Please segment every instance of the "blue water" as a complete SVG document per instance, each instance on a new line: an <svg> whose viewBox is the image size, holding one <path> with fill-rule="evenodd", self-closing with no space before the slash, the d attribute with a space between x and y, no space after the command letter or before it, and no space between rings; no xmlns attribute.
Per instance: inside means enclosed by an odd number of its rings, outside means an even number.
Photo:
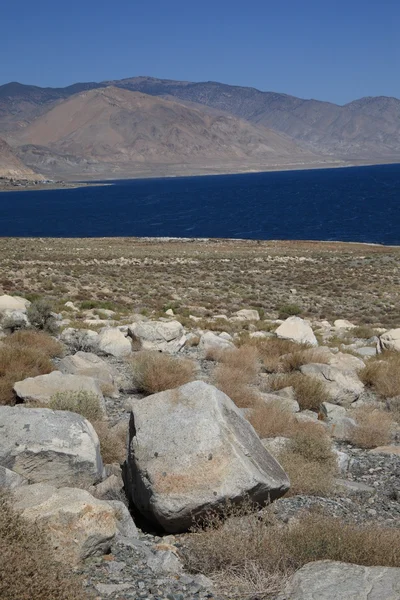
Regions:
<svg viewBox="0 0 400 600"><path fill-rule="evenodd" d="M334 240L400 244L400 165L378 165L380 166L249 174L116 181L109 186L74 189L0 193L0 236L82 237L131 236L206 237L225 238Z"/></svg>

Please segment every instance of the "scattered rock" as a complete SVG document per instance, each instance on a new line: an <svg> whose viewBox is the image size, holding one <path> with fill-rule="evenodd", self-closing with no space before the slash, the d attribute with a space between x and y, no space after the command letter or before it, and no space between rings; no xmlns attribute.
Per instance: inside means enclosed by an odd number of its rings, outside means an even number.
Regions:
<svg viewBox="0 0 400 600"><path fill-rule="evenodd" d="M25 313L27 309L31 303L24 298L17 296L11 296L7 294L0 296L0 313L4 313L6 311L20 311Z"/></svg>
<svg viewBox="0 0 400 600"><path fill-rule="evenodd" d="M14 471L32 483L44 482L58 486L87 487L101 480L103 475L103 467L97 434L90 423L80 415L64 411L54 411L47 409L40 409L0 406L0 465Z"/></svg>
<svg viewBox="0 0 400 600"><path fill-rule="evenodd" d="M193 523L193 519L218 506L225 500L232 499L236 501L248 496L256 502L262 503L280 496L286 492L289 486L288 478L280 466L264 448L251 425L242 416L239 410L227 396L212 386L200 381L195 381L178 388L147 397L145 402L137 401L132 409L130 429L131 433L125 484L127 492L136 508L146 517L171 533L187 530Z"/></svg>
<svg viewBox="0 0 400 600"><path fill-rule="evenodd" d="M349 321L345 319L338 319L334 321L334 327L337 329L343 329L348 330L352 329L356 327L354 324Z"/></svg>
<svg viewBox="0 0 400 600"><path fill-rule="evenodd" d="M261 319L257 310L249 309L243 309L238 311L235 314L235 318L242 321L258 321Z"/></svg>
<svg viewBox="0 0 400 600"><path fill-rule="evenodd" d="M96 380L100 387L105 385L108 389L108 395L115 395L118 391L114 383L114 374L111 365L95 354L93 353L78 351L76 354L64 357L59 363L58 368L62 373L91 377Z"/></svg>
<svg viewBox="0 0 400 600"><path fill-rule="evenodd" d="M353 402L357 400L364 389L364 385L356 375L354 371L344 371L330 365L315 363L311 363L306 365L301 366L300 371L304 374L316 378L325 384L330 402L341 405L348 406Z"/></svg>
<svg viewBox="0 0 400 600"><path fill-rule="evenodd" d="M199 349L206 353L207 351L214 350L222 350L233 349L235 348L234 344L230 341L218 336L212 332L209 331L201 335L199 345Z"/></svg>
<svg viewBox="0 0 400 600"><path fill-rule="evenodd" d="M318 346L318 342L309 323L299 317L293 316L287 319L276 329L275 333L279 338L288 339L299 343L308 344L312 346Z"/></svg>
<svg viewBox="0 0 400 600"><path fill-rule="evenodd" d="M400 568L380 567L368 567L333 561L325 560L307 564L297 571L291 579L285 590L285 600L395 600L400 597Z"/></svg>
<svg viewBox="0 0 400 600"><path fill-rule="evenodd" d="M100 331L98 338L98 349L105 354L111 355L117 358L122 358L128 356L132 350L131 340L125 336L118 328L106 327Z"/></svg>

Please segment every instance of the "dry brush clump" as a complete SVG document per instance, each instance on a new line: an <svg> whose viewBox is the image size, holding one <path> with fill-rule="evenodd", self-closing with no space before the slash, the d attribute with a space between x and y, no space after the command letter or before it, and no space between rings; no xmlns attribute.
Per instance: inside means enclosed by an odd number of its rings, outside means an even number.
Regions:
<svg viewBox="0 0 400 600"><path fill-rule="evenodd" d="M105 415L100 404L99 397L95 393L82 390L79 391L71 391L59 392L53 395L47 405L50 408L54 410L70 411L79 414L92 423L100 419Z"/></svg>
<svg viewBox="0 0 400 600"><path fill-rule="evenodd" d="M250 386L256 383L259 370L259 357L257 349L252 346L247 345L237 349L227 350L221 351L218 357L219 365L214 369L213 378L216 387L229 396L238 407L243 408L250 408L255 406L259 399L259 395L256 389Z"/></svg>
<svg viewBox="0 0 400 600"><path fill-rule="evenodd" d="M51 359L62 354L63 350L62 346L52 338L43 332L37 332L29 330L20 330L4 338L3 344L0 348L0 405L11 405L15 404L15 396L13 391L13 387L16 382L27 378L49 373L55 369Z"/></svg>
<svg viewBox="0 0 400 600"><path fill-rule="evenodd" d="M296 372L292 373L277 374L270 376L266 385L267 390L272 392L280 390L286 387L293 387L295 392L296 399L298 402L301 410L311 410L318 411L320 406L323 401L329 400L329 395L323 382L313 377Z"/></svg>
<svg viewBox="0 0 400 600"><path fill-rule="evenodd" d="M196 364L192 360L178 358L165 354L153 351L143 351L135 354L133 358L129 360L131 368L133 384L138 391L148 394L152 394L179 387L196 379Z"/></svg>
<svg viewBox="0 0 400 600"><path fill-rule="evenodd" d="M282 400L278 399L267 402L259 399L255 404L248 419L261 439L266 438L270 438L280 436L287 437L291 437L296 430L298 424L293 414L284 407Z"/></svg>
<svg viewBox="0 0 400 600"><path fill-rule="evenodd" d="M66 566L56 561L45 531L36 524L29 523L13 511L10 500L0 491L0 531L1 549L0 572L0 599L8 600L89 600L89 596L84 589L81 579Z"/></svg>
<svg viewBox="0 0 400 600"><path fill-rule="evenodd" d="M370 359L364 368L359 371L358 375L362 382L380 396L384 398L391 398L400 395L400 352L384 352L379 357Z"/></svg>
<svg viewBox="0 0 400 600"><path fill-rule="evenodd" d="M205 524L185 541L185 555L187 568L194 572L201 572L213 578L221 592L232 598L254 597L266 599L281 591L288 577L296 570L309 562L319 560L332 560L370 566L374 565L400 567L400 539L396 529L369 525L365 527L347 523L340 519L316 512L304 513L287 525L279 524L268 509L258 512L249 513L248 508L229 506L223 515L211 514Z"/></svg>
<svg viewBox="0 0 400 600"><path fill-rule="evenodd" d="M290 495L305 494L330 495L334 492L334 480L338 470L336 457L332 449L330 437L326 433L323 426L317 423L301 423L283 450L279 453L278 460L288 475L291 482Z"/></svg>
<svg viewBox="0 0 400 600"><path fill-rule="evenodd" d="M352 410L352 416L357 423L357 427L353 427L349 441L356 446L367 449L390 444L395 426L393 415L388 411L381 410L369 405Z"/></svg>
<svg viewBox="0 0 400 600"><path fill-rule="evenodd" d="M125 461L127 454L127 446L128 424L127 422L122 421L111 427L109 425L106 420L99 420L92 423L98 436L100 444L100 452L104 463L109 464L116 463L121 464Z"/></svg>

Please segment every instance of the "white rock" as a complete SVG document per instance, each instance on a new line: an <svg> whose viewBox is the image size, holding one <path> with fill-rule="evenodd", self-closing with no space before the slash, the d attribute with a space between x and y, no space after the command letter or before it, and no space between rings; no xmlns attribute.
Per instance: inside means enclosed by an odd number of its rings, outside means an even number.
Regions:
<svg viewBox="0 0 400 600"><path fill-rule="evenodd" d="M186 338L182 324L175 320L170 321L152 321L135 323L129 326L129 335L135 340L139 340L143 350L151 350L172 353L179 352L186 343Z"/></svg>
<svg viewBox="0 0 400 600"><path fill-rule="evenodd" d="M338 319L334 321L334 327L337 329L345 329L347 330L352 329L356 327L354 324L347 320L343 319Z"/></svg>
<svg viewBox="0 0 400 600"><path fill-rule="evenodd" d="M296 400L288 397L273 394L265 393L259 393L260 399L267 404L272 403L279 403L279 406L284 410L291 413L298 413L300 410L300 406Z"/></svg>
<svg viewBox="0 0 400 600"><path fill-rule="evenodd" d="M81 416L71 412L17 407L0 406L0 465L12 470L32 483L44 482L59 486L87 487L101 480L103 475L103 468L98 437L92 425Z"/></svg>
<svg viewBox="0 0 400 600"><path fill-rule="evenodd" d="M219 335L219 337L225 340L229 341L233 341L233 339L231 335L229 333L225 332L221 332Z"/></svg>
<svg viewBox="0 0 400 600"><path fill-rule="evenodd" d="M380 353L383 351L393 351L400 352L400 328L392 329L383 334L378 338L377 347L377 352Z"/></svg>
<svg viewBox="0 0 400 600"><path fill-rule="evenodd" d="M107 502L96 499L86 491L81 489L66 487L58 489L52 486L43 484L36 484L15 489L13 507L22 517L30 522L43 525L49 534L50 542L58 559L73 564L93 555L104 554L110 549L112 541L117 533L117 522L115 516L115 509Z"/></svg>
<svg viewBox="0 0 400 600"><path fill-rule="evenodd" d="M255 502L264 503L269 499L273 500L285 493L289 486L288 478L280 466L264 448L253 428L242 416L239 410L227 396L215 388L201 381L195 381L178 388L147 397L145 402L137 400L133 405L130 430L131 434L125 485L128 494L139 512L171 533L187 530L193 523L193 518L200 517L210 510L219 506L227 499L239 501L247 496Z"/></svg>
<svg viewBox="0 0 400 600"><path fill-rule="evenodd" d="M100 406L105 410L104 398L98 383L91 377L61 373L60 371L54 371L48 374L32 377L26 379L15 383L13 388L18 398L27 402L32 401L36 401L45 404L49 402L53 395L59 393L84 391L96 395L99 399Z"/></svg>
<svg viewBox="0 0 400 600"><path fill-rule="evenodd" d="M0 296L0 314L8 310L15 311L13 310L25 312L30 305L30 302L24 298L17 296L11 296L7 294Z"/></svg>
<svg viewBox="0 0 400 600"><path fill-rule="evenodd" d="M249 309L243 309L234 313L237 319L245 321L257 321L261 319L257 310Z"/></svg>
<svg viewBox="0 0 400 600"><path fill-rule="evenodd" d="M65 303L64 306L75 312L79 312L79 308L76 307L72 301L69 301Z"/></svg>
<svg viewBox="0 0 400 600"><path fill-rule="evenodd" d="M132 350L131 340L125 336L118 328L107 327L107 328L101 330L98 339L98 347L100 351L106 354L111 355L117 358L122 358L128 356Z"/></svg>
<svg viewBox="0 0 400 600"><path fill-rule="evenodd" d="M91 377L98 383L100 387L105 385L109 387L109 394L114 395L117 393L117 389L114 383L114 372L112 367L105 361L93 353L79 351L76 354L64 357L58 364L58 368L63 373Z"/></svg>
<svg viewBox="0 0 400 600"><path fill-rule="evenodd" d="M325 400L339 405L347 406L356 401L364 389L364 385L359 379L354 371L344 371L330 365L315 363L311 363L306 365L301 366L300 371L304 374L315 378L319 380L324 384L327 391L327 397Z"/></svg>
<svg viewBox="0 0 400 600"><path fill-rule="evenodd" d="M220 337L210 331L205 332L207 333L202 334L200 340L199 345L199 349L206 353L207 351L212 350L220 350L233 349L235 348L234 344L230 341Z"/></svg>
<svg viewBox="0 0 400 600"><path fill-rule="evenodd" d="M165 312L166 315L170 316L174 316L174 311L170 308L171 309L167 309Z"/></svg>
<svg viewBox="0 0 400 600"><path fill-rule="evenodd" d="M299 317L293 316L285 320L277 329L275 333L279 338L288 339L299 343L308 344L312 346L318 346L318 342L309 323Z"/></svg>
<svg viewBox="0 0 400 600"><path fill-rule="evenodd" d="M361 369L365 367L365 363L361 359L350 354L341 352L337 352L336 354L328 354L329 364L334 367L340 370L347 371L356 371Z"/></svg>

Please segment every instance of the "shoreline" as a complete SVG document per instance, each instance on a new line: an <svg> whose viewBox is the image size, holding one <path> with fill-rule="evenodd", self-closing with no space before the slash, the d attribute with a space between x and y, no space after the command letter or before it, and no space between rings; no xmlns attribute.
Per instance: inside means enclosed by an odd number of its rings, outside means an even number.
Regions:
<svg viewBox="0 0 400 600"><path fill-rule="evenodd" d="M211 171L195 173L195 172L184 174L133 174L120 177L95 180L91 179L82 179L78 181L71 180L59 181L52 183L30 182L26 185L21 184L24 180L15 180L15 183L9 182L6 188L0 179L0 192L13 192L57 190L61 190L76 189L88 187L94 187L111 186L114 182L136 180L171 179L199 177L255 174L285 172L310 171L329 170L333 169L396 165L400 165L400 158L398 161L388 162L356 162L335 164L331 163L325 164L297 165L275 165L261 169L228 170L219 172Z"/></svg>

